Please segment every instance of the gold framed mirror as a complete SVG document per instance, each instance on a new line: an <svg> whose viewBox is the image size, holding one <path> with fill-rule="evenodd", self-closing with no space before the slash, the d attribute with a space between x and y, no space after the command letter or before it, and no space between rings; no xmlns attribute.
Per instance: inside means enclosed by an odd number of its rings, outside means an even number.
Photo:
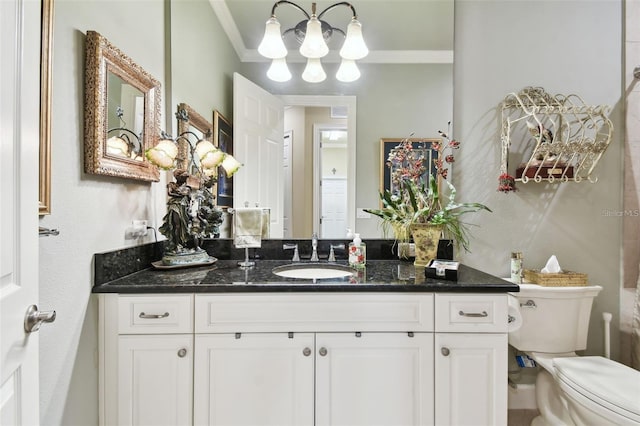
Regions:
<svg viewBox="0 0 640 426"><path fill-rule="evenodd" d="M185 103L181 103L177 105L176 119L177 118L178 135L195 144L199 140L203 140L212 141L213 133L213 125L203 116L196 111L189 105ZM178 159L177 168L181 169L188 170L191 159L189 146L185 143L178 143Z"/></svg>
<svg viewBox="0 0 640 426"><path fill-rule="evenodd" d="M85 49L86 54L85 71L85 107L84 112L85 130L85 173L113 176L146 181L159 181L159 170L145 158L145 151L155 145L159 136L160 102L160 83L104 37L95 31L87 31Z"/></svg>
<svg viewBox="0 0 640 426"><path fill-rule="evenodd" d="M41 59L40 82L41 87L40 96L40 131L39 158L39 215L51 214L51 108L52 64L53 42L53 6L54 0L42 0L41 5L42 14L41 21Z"/></svg>

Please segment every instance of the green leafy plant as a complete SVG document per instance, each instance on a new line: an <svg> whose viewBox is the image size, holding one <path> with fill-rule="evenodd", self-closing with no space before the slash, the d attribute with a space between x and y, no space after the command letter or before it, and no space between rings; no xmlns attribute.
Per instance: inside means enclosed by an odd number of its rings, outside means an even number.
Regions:
<svg viewBox="0 0 640 426"><path fill-rule="evenodd" d="M382 224L385 234L392 230L398 241L409 241L411 234L411 225L416 224L441 225L445 235L454 240L457 246L469 251L469 224L462 221L462 215L483 210L492 211L482 203L456 202L457 190L447 179L447 169L443 166L454 162L453 154L444 154L445 149L459 149L459 142L449 138L445 132L438 132L447 140L447 144L432 145L432 149L436 149L439 155L434 160L436 175L430 174L425 179L426 166L424 157L413 149L409 139L404 139L389 154L386 164L391 170L392 189L388 189L379 194L382 204L381 209L365 209L365 211L382 219ZM447 194L441 194L437 176L441 176L448 189Z"/></svg>

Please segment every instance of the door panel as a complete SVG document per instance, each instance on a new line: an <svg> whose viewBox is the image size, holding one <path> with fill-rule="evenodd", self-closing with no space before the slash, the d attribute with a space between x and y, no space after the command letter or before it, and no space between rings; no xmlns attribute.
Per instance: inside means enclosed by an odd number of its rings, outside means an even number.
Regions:
<svg viewBox="0 0 640 426"><path fill-rule="evenodd" d="M244 166L234 176L234 208L244 207L246 202L251 207L257 206L270 209L270 238L283 238L283 210L284 206L283 189L283 145L284 123L284 105L281 100L239 74L234 73L234 155Z"/></svg>
<svg viewBox="0 0 640 426"><path fill-rule="evenodd" d="M433 333L415 333L411 336L407 333L361 333L359 337L354 333L318 333L316 343L316 425L331 425L369 426L378 425L433 425Z"/></svg>
<svg viewBox="0 0 640 426"><path fill-rule="evenodd" d="M39 123L40 1L2 0L0 5L0 82L2 95L0 99L0 198L2 205L0 212L0 419L3 425L39 424L38 381L38 333L27 334L24 329L24 318L29 305L37 304L38 294L38 253L38 185Z"/></svg>

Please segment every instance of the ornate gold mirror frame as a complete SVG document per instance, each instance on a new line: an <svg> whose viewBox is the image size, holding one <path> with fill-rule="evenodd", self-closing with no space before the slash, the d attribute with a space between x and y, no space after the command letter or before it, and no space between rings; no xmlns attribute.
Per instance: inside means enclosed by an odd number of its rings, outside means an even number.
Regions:
<svg viewBox="0 0 640 426"><path fill-rule="evenodd" d="M105 175L147 181L159 181L159 170L145 158L144 151L156 145L159 135L160 101L160 83L104 37L95 31L87 31L85 49L86 53L85 74L85 108L84 112L85 130L85 173ZM140 109L143 119L141 125L141 136L136 132L126 129L124 124L117 130L126 131L136 146L130 153L117 152L107 144L109 115L113 116L120 107L119 103L108 97L114 92L108 81L121 81L121 86L143 95L143 104Z"/></svg>
<svg viewBox="0 0 640 426"><path fill-rule="evenodd" d="M40 99L40 134L39 157L39 215L51 214L51 93L52 71L53 33L53 14L54 0L42 0L41 7L41 59L40 82L41 86Z"/></svg>
<svg viewBox="0 0 640 426"><path fill-rule="evenodd" d="M213 135L213 125L205 118L186 103L180 103L177 107L176 115L178 127L178 135L182 136L188 140L194 139L187 132L200 133L203 140L212 141ZM189 168L190 158L190 148L186 145L181 138L178 143L179 149L177 168L186 170ZM194 145L198 140L193 140Z"/></svg>

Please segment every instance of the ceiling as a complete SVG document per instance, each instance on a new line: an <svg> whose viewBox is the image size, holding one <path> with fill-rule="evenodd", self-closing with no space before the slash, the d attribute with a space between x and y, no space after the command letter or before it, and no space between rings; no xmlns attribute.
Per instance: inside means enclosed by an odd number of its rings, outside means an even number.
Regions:
<svg viewBox="0 0 640 426"><path fill-rule="evenodd" d="M453 63L453 16L454 0L356 0L351 2L357 13L363 29L363 34L370 52L368 56L360 61L370 63ZM212 7L242 62L262 62L267 60L257 53L257 49L264 32L264 24L270 16L275 0L209 0ZM298 9L287 4L282 4L274 11L283 30L294 26L300 21L307 18ZM348 7L340 6L327 12L322 18L332 25L345 31L351 16L351 11ZM288 36L285 42L290 51L287 60L291 62L301 62L305 60L296 50L297 45L294 36ZM325 61L330 62L339 62L338 52L341 42L341 35L334 36L329 44L331 50ZM328 1L316 0L318 14L337 1ZM304 0L295 2L311 15L311 2Z"/></svg>

